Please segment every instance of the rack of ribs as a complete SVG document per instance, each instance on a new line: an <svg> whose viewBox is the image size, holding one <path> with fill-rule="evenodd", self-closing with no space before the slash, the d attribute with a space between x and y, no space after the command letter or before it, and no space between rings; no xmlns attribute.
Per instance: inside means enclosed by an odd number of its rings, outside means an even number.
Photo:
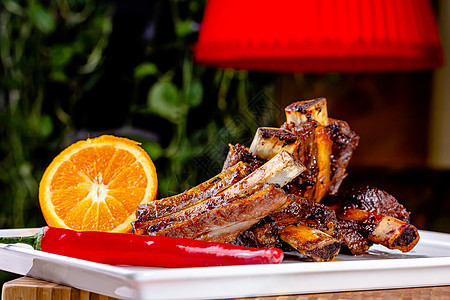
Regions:
<svg viewBox="0 0 450 300"><path fill-rule="evenodd" d="M137 211L137 219L132 224L134 232L140 234L164 235L199 239L218 242L231 242L242 232L248 229L266 216L275 212L289 203L290 199L281 188L302 172L305 168L298 160L286 151L282 151L240 180L221 189L216 188L208 181L197 187L205 190L201 193L194 193L190 190L176 196L180 199L188 199L174 209L170 209L170 213L159 214L161 210L167 213L168 209L163 209L161 205L152 203L139 207ZM216 178L223 178L223 175L234 169L234 166L221 172ZM201 197L189 197L194 194L201 194ZM245 163L240 162L236 163L248 167ZM207 191L202 187L208 187Z"/></svg>
<svg viewBox="0 0 450 300"><path fill-rule="evenodd" d="M225 242L254 247L278 247L286 251L295 251L314 261L332 261L342 248L354 255L363 254L375 243L406 252L415 246L419 238L418 230L409 223L409 214L397 200L385 192L374 188L352 190L344 193L339 191L340 185L347 175L346 169L359 141L358 135L352 131L345 121L329 118L325 97L293 103L285 108L286 122L279 128L261 127L257 131L249 149L243 145L229 145L229 151L220 174L183 193L139 206L136 212L136 220L132 224L134 233L142 234L172 236L199 239L208 241Z"/></svg>

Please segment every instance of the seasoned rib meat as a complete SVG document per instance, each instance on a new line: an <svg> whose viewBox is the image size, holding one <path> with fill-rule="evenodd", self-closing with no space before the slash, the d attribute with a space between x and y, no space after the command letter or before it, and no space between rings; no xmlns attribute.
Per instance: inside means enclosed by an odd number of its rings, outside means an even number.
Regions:
<svg viewBox="0 0 450 300"><path fill-rule="evenodd" d="M419 238L417 229L409 223L409 214L397 200L383 191L373 188L367 188L338 194L341 183L347 175L346 170L352 155L358 144L359 138L344 121L328 118L326 98L319 98L294 103L285 108L286 121L281 128L260 127L257 131L250 148L240 145L231 145L221 173L202 184L179 195L155 201L137 209L137 219L133 224L134 231L141 234L162 235L199 239L218 242L232 242L239 245L255 247L278 247L290 252L294 250L315 261L327 261L335 258L342 246L353 254L364 254L374 242L392 249L408 251L414 247Z"/></svg>
<svg viewBox="0 0 450 300"><path fill-rule="evenodd" d="M161 217L150 216L148 213L145 218L140 218L132 223L134 232L140 234L163 235L168 231L168 235L180 234L189 231L190 236L195 236L197 238L208 233L204 233L211 228L203 228L202 224L210 226L203 218L207 216L215 219L210 222L219 222L219 214L233 216L229 211L233 206L238 211L247 214L228 220L234 224L225 226L230 228L226 231L222 229L221 238L225 239L224 232L229 236L234 236L233 240L240 232L241 228L249 228L261 218L269 214L274 212L274 205L279 208L278 202L274 197L272 206L267 205L259 210L245 212L244 208L249 208L253 206L252 201L269 201L265 199L271 195L280 197L276 191L272 189L264 189L265 193L259 193L263 184L275 185L281 187L299 175L305 169L293 156L285 151L281 151L263 165L241 180L224 188L213 196L194 202L184 203L180 203L177 209L174 209L170 214L166 214ZM212 230L204 239L212 239L214 235L218 239L218 232ZM239 162L227 170L232 169L243 163ZM284 202L290 199L285 196ZM192 221L196 222L193 226Z"/></svg>
<svg viewBox="0 0 450 300"><path fill-rule="evenodd" d="M300 136L302 140L303 147L300 147L298 156L300 160L305 166L307 171L303 172L299 179L293 182L290 186L292 192L306 197L317 202L328 194L336 194L343 180L346 176L346 169L353 153L358 144L359 138L350 128L346 122L330 118L328 118L325 98L318 98L312 100L293 103L285 109L287 121L283 124L282 128Z"/></svg>
<svg viewBox="0 0 450 300"><path fill-rule="evenodd" d="M184 207L208 197L213 196L231 184L233 184L239 181L248 175L253 171L253 168L249 165L243 162L240 162L210 179L180 194L174 196L161 199L145 204L139 205L136 211L136 217L138 222L142 220L165 216L183 208Z"/></svg>
<svg viewBox="0 0 450 300"><path fill-rule="evenodd" d="M243 192L249 187L261 182L270 184L274 184L280 187L284 186L294 178L296 178L299 174L305 170L304 166L292 155L283 150L254 171L249 175L240 181L226 189L221 193L228 194L235 194Z"/></svg>
<svg viewBox="0 0 450 300"><path fill-rule="evenodd" d="M272 214L262 221L240 235L234 243L244 246L259 247L278 247L288 251L295 249L302 254L315 261L325 261L332 260L339 253L341 243L335 238L331 236L336 233L337 220L334 211L319 203L312 202L304 198L292 195L289 196L293 199L289 204L279 211Z"/></svg>
<svg viewBox="0 0 450 300"><path fill-rule="evenodd" d="M327 128L330 132L332 144L331 157L331 183L329 187L329 193L333 195L337 193L342 182L347 175L346 170L354 151L358 145L359 137L356 133L351 130L347 122L335 119L329 118L329 125Z"/></svg>
<svg viewBox="0 0 450 300"><path fill-rule="evenodd" d="M284 191L272 185L270 185L265 188L249 195L243 195L232 199L231 203L221 207L208 210L205 212L192 217L183 222L181 222L155 233L155 235L173 236L187 238L192 238L209 241L220 242L232 242L242 232L248 229L264 217L283 207L289 200Z"/></svg>
<svg viewBox="0 0 450 300"><path fill-rule="evenodd" d="M394 217L408 223L410 214L401 203L399 203L397 199L383 190L373 187L363 187L365 188L353 189L342 193L342 196L339 197L340 201L334 207L343 209L352 208L358 208L362 210L380 215L384 215Z"/></svg>
<svg viewBox="0 0 450 300"><path fill-rule="evenodd" d="M266 217L249 229L239 234L233 243L242 246L260 248L280 248L284 250L289 250L290 248L279 238L279 234L278 230L280 226L276 222L272 221L269 217Z"/></svg>
<svg viewBox="0 0 450 300"><path fill-rule="evenodd" d="M338 221L334 211L323 205L298 196L291 195L294 199L291 203L278 212L271 215L270 218L278 224L279 228L279 237L299 252L315 261L328 261L334 259L339 252L341 247L340 241L334 237L337 233L336 228Z"/></svg>
<svg viewBox="0 0 450 300"><path fill-rule="evenodd" d="M363 235L362 231L361 226L358 222L349 220L339 220L336 229L338 233L336 236L340 241L342 245L343 252L348 252L354 255L361 255L367 252L373 244L367 237Z"/></svg>
<svg viewBox="0 0 450 300"><path fill-rule="evenodd" d="M292 192L298 193L302 196L314 201L319 202L328 192L330 184L330 160L332 143L330 133L327 129L328 123L328 118L327 107L325 97L293 103L285 108L286 121L282 128L286 129L299 136L302 140L301 147L298 152L298 157L307 169L298 180L297 185L294 181Z"/></svg>
<svg viewBox="0 0 450 300"><path fill-rule="evenodd" d="M160 231L173 225L187 220L210 210L222 207L232 202L241 197L247 197L261 190L265 184L259 183L248 188L241 193L229 194L225 195L221 194L206 198L196 202L172 213L158 218L151 218L144 220L138 220L132 223L133 224L133 228L136 233L153 235Z"/></svg>
<svg viewBox="0 0 450 300"><path fill-rule="evenodd" d="M233 145L229 144L229 151L223 165L222 171L226 170L240 161L248 164L254 169L259 167L266 162L265 160L258 158L250 153L248 148L239 144Z"/></svg>
<svg viewBox="0 0 450 300"><path fill-rule="evenodd" d="M257 131L248 152L246 148L230 150L225 166L243 159L250 160L256 157L260 159L267 159L272 157L280 151L284 150L292 154L302 162L306 169L302 174L288 185L288 192L319 202L326 194L335 194L346 175L346 168L358 143L359 137L351 130L346 122L328 118L325 98L318 98L312 100L296 102L285 108L286 117L287 121L279 128L260 127Z"/></svg>
<svg viewBox="0 0 450 300"><path fill-rule="evenodd" d="M334 235L338 220L333 210L320 203L312 202L299 196L291 195L293 199L289 205L285 207L280 211L271 215L270 218L275 221L281 226L297 224L303 224L323 231L331 235Z"/></svg>
<svg viewBox="0 0 450 300"><path fill-rule="evenodd" d="M279 248L288 252L297 251L313 261L328 261L334 259L340 250L341 244L339 240L324 232L318 229L314 228L302 223L300 219L295 225L282 226L276 222L266 218L251 228L241 233L233 243L243 246L261 248Z"/></svg>
<svg viewBox="0 0 450 300"><path fill-rule="evenodd" d="M341 235L345 240L348 234L348 239L353 241L357 238L360 245L366 244L370 246L371 242L380 244L392 249L398 249L404 252L410 251L417 243L419 239L419 235L417 230L413 225L409 224L409 213L395 198L384 191L376 188L366 187L361 189L352 190L341 195L324 199L323 203L334 209L338 217L341 221L338 228L342 228ZM353 254L361 254L360 251L365 251L364 247L353 250L349 247Z"/></svg>
<svg viewBox="0 0 450 300"><path fill-rule="evenodd" d="M404 252L410 251L417 243L419 239L419 235L417 229L412 225L396 218L384 215L379 215L359 209L349 208L340 212L339 217L340 219L345 220L355 221L362 225L362 232L367 235L368 239L376 243L391 249L398 249Z"/></svg>
<svg viewBox="0 0 450 300"><path fill-rule="evenodd" d="M317 164L317 145L315 141L315 129L317 128L317 124L315 121L311 121L298 126L293 123L284 123L281 129L285 129L297 135L300 140L300 146L297 151L296 156L302 163L305 166L306 170L288 186L290 193L296 194L313 200L314 192L314 187L318 177L319 171Z"/></svg>
<svg viewBox="0 0 450 300"><path fill-rule="evenodd" d="M323 126L313 120L298 125L293 123L284 123L282 128L290 131L298 136L301 142L296 155L301 162L305 165L306 171L301 174L290 186L291 192L307 198L313 201L319 202L321 198L326 195L329 189L330 181L330 172L331 162L330 162L332 143L329 131Z"/></svg>
<svg viewBox="0 0 450 300"><path fill-rule="evenodd" d="M331 236L317 229L315 229L305 225L300 224L298 225L291 225L280 229L280 238L302 254L316 261L329 261L334 259L340 251L341 243Z"/></svg>

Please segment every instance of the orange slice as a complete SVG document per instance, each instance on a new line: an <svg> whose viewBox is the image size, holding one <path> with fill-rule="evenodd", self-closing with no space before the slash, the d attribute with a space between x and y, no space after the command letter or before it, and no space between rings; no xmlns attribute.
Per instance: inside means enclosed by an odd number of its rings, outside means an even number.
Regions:
<svg viewBox="0 0 450 300"><path fill-rule="evenodd" d="M41 180L39 188L39 201L44 218L49 226L67 228L81 231L88 230L118 232L127 232L131 230L131 223L135 218L135 210L139 204L146 203L155 199L157 190L157 177L154 165L147 153L134 141L128 139L105 135L100 137L74 143L59 154L47 168Z"/></svg>

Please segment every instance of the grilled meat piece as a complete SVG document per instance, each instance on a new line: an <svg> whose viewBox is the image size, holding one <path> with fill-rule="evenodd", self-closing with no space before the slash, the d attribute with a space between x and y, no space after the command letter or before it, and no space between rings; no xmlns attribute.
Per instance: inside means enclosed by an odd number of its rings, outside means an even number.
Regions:
<svg viewBox="0 0 450 300"><path fill-rule="evenodd" d="M229 144L229 151L223 165L222 171L226 170L233 166L240 161L248 164L254 169L259 167L267 161L259 158L258 158L250 153L248 148L244 146L238 144L234 145Z"/></svg>
<svg viewBox="0 0 450 300"><path fill-rule="evenodd" d="M355 221L339 220L336 228L337 234L334 236L342 243L342 247L343 253L349 253L353 255L361 255L367 252L373 244L367 237L362 234L361 225Z"/></svg>
<svg viewBox="0 0 450 300"><path fill-rule="evenodd" d="M337 238L333 237L337 234L336 229L338 222L334 211L323 205L298 196L291 195L294 199L290 204L278 212L271 215L270 218L276 222L279 227L278 231L280 239L287 243L299 252L314 261L328 261L334 259L339 252L341 247L341 243Z"/></svg>
<svg viewBox="0 0 450 300"><path fill-rule="evenodd" d="M348 208L341 211L338 216L340 219L350 221L356 221L361 225L363 234L367 235L368 239L376 243L391 249L398 249L404 252L409 252L417 243L419 239L419 235L417 230L413 225L393 217L384 215L380 215L359 209L352 208Z"/></svg>
<svg viewBox="0 0 450 300"><path fill-rule="evenodd" d="M262 221L240 235L235 242L240 245L254 247L277 247L289 251L296 250L307 257L315 261L326 261L334 259L340 248L340 242L335 238L330 235L336 234L335 228L337 225L337 220L334 211L319 203L312 202L304 198L292 195L288 195L293 199L290 203L279 211L272 214Z"/></svg>
<svg viewBox="0 0 450 300"><path fill-rule="evenodd" d="M242 246L261 248L279 248L289 252L296 251L302 254L306 257L314 261L329 261L334 259L339 252L341 247L341 242L334 237L318 229L314 228L302 223L299 219L296 225L282 226L276 222L266 218L254 226L240 234L233 243Z"/></svg>
<svg viewBox="0 0 450 300"><path fill-rule="evenodd" d="M309 172L304 172L296 185L292 192L296 192L309 199L318 202L328 193L330 182L330 160L332 143L330 133L327 128L329 122L328 119L327 107L325 98L319 98L315 99L293 103L285 108L286 120L282 127L293 133L298 135L302 140L301 147L298 152L298 156Z"/></svg>
<svg viewBox="0 0 450 300"><path fill-rule="evenodd" d="M146 214L147 218L140 218L132 223L134 232L141 234L159 235L168 232L173 234L177 231L187 231L181 227L189 224L188 219L207 224L201 217L208 215L210 211L215 211L220 214L220 210L227 211L229 204L239 200L243 204L250 205L252 201L266 201L264 194L254 197L252 193L258 192L263 184L277 185L281 187L299 175L305 169L293 156L285 151L281 151L266 163L238 182L228 186L212 197L205 198L194 203L180 203L179 208L161 217L153 217ZM199 223L197 227L193 227L190 229L190 235L195 235L194 230L198 231L198 236L203 235L204 228ZM251 227L255 223L251 212L246 212L247 216L241 216L241 218L251 218L246 220L246 224L250 224L247 228ZM275 210L266 211L267 209L261 209L252 214L261 218ZM230 227L227 234L231 236L233 228L238 229L245 225L241 222L242 224ZM244 163L238 162L239 163L227 170L230 170ZM266 215L259 217L261 213L266 213ZM267 195L275 193L271 190ZM273 205L278 205L275 199ZM236 231L235 238L240 232ZM242 209L246 205L237 207ZM212 216L217 218L216 214Z"/></svg>
<svg viewBox="0 0 450 300"><path fill-rule="evenodd" d="M170 214L160 217L132 222L134 231L139 234L155 235L160 231L176 224L182 222L213 209L219 208L228 204L234 201L242 196L247 197L261 190L265 185L261 183L252 186L241 193L230 194L226 195L222 194L217 195L203 199Z"/></svg>
<svg viewBox="0 0 450 300"><path fill-rule="evenodd" d="M329 118L329 125L327 129L330 133L332 143L331 154L331 183L329 187L329 193L333 195L337 193L342 182L347 175L346 170L354 151L358 145L359 137L356 133L351 130L347 122L335 119Z"/></svg>
<svg viewBox="0 0 450 300"><path fill-rule="evenodd" d="M399 203L397 199L383 190L373 187L363 187L365 188L354 189L341 193L343 195L338 197L339 201L332 206L335 210L339 209L356 208L372 213L394 217L405 222L409 222L409 216L410 214L401 203Z"/></svg>
<svg viewBox="0 0 450 300"><path fill-rule="evenodd" d="M269 217L266 217L249 229L241 233L236 239L233 243L242 246L258 248L279 248L284 250L289 251L291 248L279 238L279 234L278 230L280 226L276 222L272 221Z"/></svg>
<svg viewBox="0 0 450 300"><path fill-rule="evenodd" d="M185 221L181 222L155 233L155 235L171 236L187 238L193 238L207 241L220 242L230 242L236 239L238 235L248 229L264 217L278 210L290 200L284 191L272 185L270 185L265 188L249 195L245 194L229 200L232 202L220 207L208 210L203 213L191 217Z"/></svg>
<svg viewBox="0 0 450 300"><path fill-rule="evenodd" d="M300 177L290 185L291 192L307 198L318 203L328 192L330 184L330 173L331 164L330 159L331 155L332 143L330 134L326 127L322 126L313 120L299 125L292 123L284 123L281 127L297 135L301 141L296 154L297 158L306 166L306 171L302 173Z"/></svg>
<svg viewBox="0 0 450 300"><path fill-rule="evenodd" d="M320 203L312 202L299 196L291 195L293 199L290 204L277 213L271 215L270 218L275 221L281 226L284 226L296 224L302 224L307 225L313 228L321 230L331 235L335 235L338 220L333 210Z"/></svg>
<svg viewBox="0 0 450 300"><path fill-rule="evenodd" d="M367 187L360 189L352 190L341 195L324 199L323 203L336 211L338 217L341 221L338 227L342 229L340 233L344 240L348 234L350 240L359 239L358 245L369 245L373 242L383 245L391 249L398 249L404 252L410 251L417 243L419 239L419 235L417 230L413 225L409 224L409 213L395 198L384 191L376 188ZM353 250L349 247L353 254L361 254L360 251L364 251L364 247Z"/></svg>
<svg viewBox="0 0 450 300"><path fill-rule="evenodd" d="M136 211L136 217L138 222L143 220L160 217L168 215L189 205L206 198L214 195L230 185L239 181L248 175L253 171L253 168L249 165L243 162L240 162L210 179L180 194L174 196L161 199L145 204L139 205Z"/></svg>
<svg viewBox="0 0 450 300"><path fill-rule="evenodd" d="M228 194L235 194L243 192L247 188L259 183L263 183L274 184L280 187L284 186L294 178L296 178L299 174L305 170L304 166L289 153L283 150L276 155L260 167L258 168L249 175L240 181L226 189L221 193Z"/></svg>
<svg viewBox="0 0 450 300"><path fill-rule="evenodd" d="M351 130L347 122L330 118L328 127L321 127L314 121L307 122L300 125L286 122L281 127L299 136L302 140L301 145L298 149L298 154L296 155L305 166L307 170L295 181L289 187L293 193L305 196L310 199L315 200L322 199L327 193L332 195L337 193L342 182L347 176L346 169L355 150L359 142L359 136Z"/></svg>
<svg viewBox="0 0 450 300"><path fill-rule="evenodd" d="M376 243L380 244L390 249L397 249L403 252L408 252L412 250L418 242L420 238L418 231L416 227L409 223L404 222L395 218L383 216L380 220L377 225L372 232L369 233L368 238L372 241Z"/></svg>
<svg viewBox="0 0 450 300"><path fill-rule="evenodd" d="M302 163L305 166L306 170L288 186L289 192L313 200L314 192L314 187L317 181L319 170L317 164L317 145L315 142L315 130L318 124L314 121L310 121L299 126L293 123L284 123L281 128L289 131L298 136L300 140L300 146L297 151L296 156Z"/></svg>
<svg viewBox="0 0 450 300"><path fill-rule="evenodd" d="M335 194L346 176L346 169L352 155L358 143L359 138L350 128L346 122L328 118L325 98L318 98L312 100L296 102L285 108L286 117L287 121L279 128L272 128L262 127L257 130L249 150L250 154L243 155L241 150L239 155L230 150L227 165L231 160L234 164L236 160L254 157L267 160L283 149L292 154L303 163L307 169L301 175L290 183L287 188L289 192L309 199L318 202L327 194Z"/></svg>
<svg viewBox="0 0 450 300"><path fill-rule="evenodd" d="M334 119L328 117L325 98L318 98L312 100L297 102L290 105L285 109L287 121L281 127L301 137L302 145L298 151L298 157L305 166L307 170L295 181L290 186L291 192L298 194L307 198L318 202L327 194L336 194L343 180L346 176L346 169L353 153L358 144L359 138L350 128L346 122Z"/></svg>
<svg viewBox="0 0 450 300"><path fill-rule="evenodd" d="M298 225L290 225L279 230L280 236L281 239L290 245L302 254L316 261L329 261L334 259L340 251L341 243L331 236L317 229L315 229L305 225L300 224Z"/></svg>

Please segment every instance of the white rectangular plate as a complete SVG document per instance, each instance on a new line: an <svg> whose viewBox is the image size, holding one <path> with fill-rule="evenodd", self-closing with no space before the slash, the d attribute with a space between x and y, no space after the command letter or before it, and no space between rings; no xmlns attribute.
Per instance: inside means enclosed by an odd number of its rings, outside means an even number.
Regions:
<svg viewBox="0 0 450 300"><path fill-rule="evenodd" d="M254 265L198 268L172 268L122 267L90 262L34 250L24 245L12 245L0 244L0 269L10 272L42 279L109 296L125 299L217 299L326 292L450 285L450 234L420 231L421 238L418 244L412 251L404 254L397 250L390 250L378 245L373 246L367 254L357 257L340 254L333 262L311 262L287 258L279 265ZM39 229L10 229L0 231L0 236L18 236L34 234Z"/></svg>

